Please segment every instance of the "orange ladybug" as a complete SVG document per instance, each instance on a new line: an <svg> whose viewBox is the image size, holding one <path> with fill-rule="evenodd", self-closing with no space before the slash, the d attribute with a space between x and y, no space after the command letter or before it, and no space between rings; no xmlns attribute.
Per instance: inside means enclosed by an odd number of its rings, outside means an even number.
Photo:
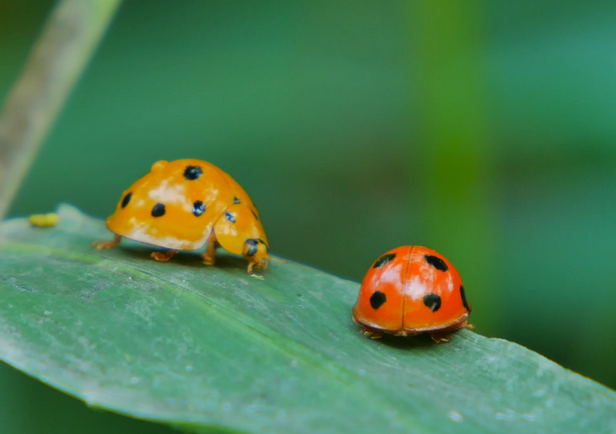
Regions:
<svg viewBox="0 0 616 434"><path fill-rule="evenodd" d="M106 221L107 228L116 234L113 241L92 243L99 249L111 248L117 245L123 237L139 242L170 249L166 252L153 252L151 256L158 261L167 261L179 250L196 250L206 246L202 261L209 266L215 263L215 250L218 244L233 254L241 254L247 259L249 274L256 267L267 268L269 259L267 238L260 220L258 211L245 191L227 173L207 162L195 159L184 159L170 162L160 160L154 164L149 173L137 181L123 193L115 212Z"/></svg>
<svg viewBox="0 0 616 434"><path fill-rule="evenodd" d="M447 341L451 338L446 333L464 327L475 329L466 321L471 312L471 307L466 298L465 290L459 273L447 259L433 250L418 246L404 246L390 251L378 258L366 275L362 283L357 302L353 310L353 320L362 326L364 334L373 338L380 338L385 333L403 336L429 333L435 342Z"/></svg>

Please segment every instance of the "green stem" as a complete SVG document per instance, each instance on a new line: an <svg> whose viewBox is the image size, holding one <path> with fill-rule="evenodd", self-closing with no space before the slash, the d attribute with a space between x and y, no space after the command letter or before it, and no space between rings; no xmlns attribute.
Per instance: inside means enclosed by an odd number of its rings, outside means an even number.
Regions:
<svg viewBox="0 0 616 434"><path fill-rule="evenodd" d="M480 1L461 2L448 0L410 2L413 19L415 72L418 80L418 92L417 122L422 147L416 151L423 164L417 166L418 178L417 188L421 191L422 232L426 244L445 254L461 270L469 299L475 308L471 320L480 326L481 333L491 335L497 332L498 282L495 269L498 265L498 232L493 202L495 179L492 162L493 145L490 130L491 121L487 97L487 81L482 58L485 51L483 30L485 7Z"/></svg>
<svg viewBox="0 0 616 434"><path fill-rule="evenodd" d="M70 92L91 58L122 0L60 0L50 16L40 37L32 51L21 75L15 84L3 106L0 116L0 220L5 217L23 179Z"/></svg>

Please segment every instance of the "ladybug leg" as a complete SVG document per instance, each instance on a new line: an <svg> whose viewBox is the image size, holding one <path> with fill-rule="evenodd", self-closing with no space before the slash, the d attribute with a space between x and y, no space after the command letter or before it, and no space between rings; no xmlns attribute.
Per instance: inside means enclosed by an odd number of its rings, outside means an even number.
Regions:
<svg viewBox="0 0 616 434"><path fill-rule="evenodd" d="M372 339L379 339L383 337L383 333L379 331L366 329L366 327L359 331L365 336L369 337Z"/></svg>
<svg viewBox="0 0 616 434"><path fill-rule="evenodd" d="M436 343L443 343L448 342L452 339L450 335L445 333L433 332L435 333L430 333L430 336L432 340Z"/></svg>
<svg viewBox="0 0 616 434"><path fill-rule="evenodd" d="M214 233L213 232L208 241L206 249L202 256L203 260L204 265L213 265L215 262L216 239Z"/></svg>
<svg viewBox="0 0 616 434"><path fill-rule="evenodd" d="M95 247L99 250L112 248L119 244L122 238L121 236L116 234L113 241L94 241L90 246Z"/></svg>
<svg viewBox="0 0 616 434"><path fill-rule="evenodd" d="M378 330L370 329L362 326L360 330L358 331L361 333L365 336L369 337L372 339L379 339L383 337L383 332L382 332ZM354 316L353 318L353 322L360 325L355 318Z"/></svg>
<svg viewBox="0 0 616 434"><path fill-rule="evenodd" d="M467 323L464 326L464 327L474 331L477 328L474 325Z"/></svg>
<svg viewBox="0 0 616 434"><path fill-rule="evenodd" d="M156 260L165 262L172 258L177 252L177 250L169 250L165 252L153 252L151 253L151 257Z"/></svg>
<svg viewBox="0 0 616 434"><path fill-rule="evenodd" d="M264 257L259 258L251 257L247 258L248 260L248 266L247 273L252 275L254 267L258 268L262 268L264 272L266 270L267 270L270 258L268 254Z"/></svg>

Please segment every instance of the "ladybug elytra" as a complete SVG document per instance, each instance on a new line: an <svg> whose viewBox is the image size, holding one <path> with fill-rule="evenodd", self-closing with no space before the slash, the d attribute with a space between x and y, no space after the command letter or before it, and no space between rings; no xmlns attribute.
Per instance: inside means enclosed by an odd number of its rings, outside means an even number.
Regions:
<svg viewBox="0 0 616 434"><path fill-rule="evenodd" d="M98 249L115 247L123 237L139 242L170 249L166 252L152 252L152 258L162 261L168 260L179 250L196 250L206 246L203 262L209 265L214 264L216 248L218 244L230 252L243 255L248 261L248 273L252 272L253 267L266 268L269 260L267 239L256 208L243 188L221 169L205 161L193 159L171 161L158 161L152 167L150 172L136 182L123 193L115 212L106 220L107 228L116 234L112 242L94 242Z"/></svg>
<svg viewBox="0 0 616 434"><path fill-rule="evenodd" d="M353 310L353 320L362 326L365 334L374 338L380 338L384 333L405 336L427 333L437 342L449 340L447 333L463 327L475 328L466 321L471 312L471 307L466 298L465 290L459 273L447 259L433 250L418 246L404 246L390 251L378 258L366 275L362 283L357 302Z"/></svg>

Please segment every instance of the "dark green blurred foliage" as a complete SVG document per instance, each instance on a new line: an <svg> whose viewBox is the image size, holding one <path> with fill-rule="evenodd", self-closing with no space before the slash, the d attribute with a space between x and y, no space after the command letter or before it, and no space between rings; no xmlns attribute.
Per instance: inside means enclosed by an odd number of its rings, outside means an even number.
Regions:
<svg viewBox="0 0 616 434"><path fill-rule="evenodd" d="M121 416L113 413L88 409L84 404L37 381L15 371L10 367L4 364L0 364L0 380L3 388L0 394L0 429L3 434L58 433L80 433L98 434L117 433L132 433L167 434L175 432L170 428Z"/></svg>
<svg viewBox="0 0 616 434"><path fill-rule="evenodd" d="M612 387L616 386L616 315L616 273L611 265L616 255L616 160L614 108L616 97L616 3L605 1L586 3L567 1L469 2L467 8L443 9L446 3L432 2L429 7L405 2L351 1L253 2L128 0L45 144L12 210L12 216L48 211L61 201L67 201L101 218L111 213L122 191L159 159L202 158L222 167L244 186L259 207L274 253L359 281L372 261L385 251L403 244L426 244L450 258L463 275L479 333L513 340ZM17 74L52 2L48 1L0 0L0 99L4 97ZM2 390L0 407L15 432L36 432L30 412L45 397L60 398L3 367L0 378L12 391ZM98 417L67 403L67 412L90 423ZM56 432L76 432L67 423ZM124 432L137 432L128 421Z"/></svg>

